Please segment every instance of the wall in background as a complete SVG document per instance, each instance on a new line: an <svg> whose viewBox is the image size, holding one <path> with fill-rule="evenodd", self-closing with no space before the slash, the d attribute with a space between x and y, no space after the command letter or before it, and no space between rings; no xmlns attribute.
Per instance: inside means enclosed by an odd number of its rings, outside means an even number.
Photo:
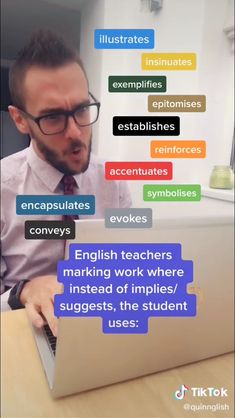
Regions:
<svg viewBox="0 0 235 418"><path fill-rule="evenodd" d="M96 98L102 101L102 110L105 111L105 107L103 105L103 94L104 92L102 87L104 75L103 70L103 51L94 50L94 28L101 28L105 27L104 21L105 7L105 0L87 0L84 5L81 11L81 33L80 52L87 74L90 85L89 86L90 90ZM99 151L99 146L102 136L101 128L102 124L98 123L93 126L93 142L92 149L97 155Z"/></svg>
<svg viewBox="0 0 235 418"><path fill-rule="evenodd" d="M149 145L152 137L112 137L112 116L117 115L147 115L147 93L108 93L108 75L118 75L165 74L167 78L167 94L205 94L207 98L207 111L203 113L171 113L181 117L181 133L178 139L205 139L207 143L207 158L203 160L174 160L174 182L186 183L195 182L203 184L207 184L213 165L218 164L229 164L233 132L233 55L228 41L223 31L228 11L228 0L164 0L162 9L156 14L144 10L140 1L132 0L99 0L95 2L91 0L86 2L86 7L82 13L81 40L81 54L88 72L90 82L102 103L100 120L94 133L95 141L95 152L108 160L150 160ZM153 72L141 70L141 50L94 50L93 37L93 31L98 28L154 28L156 32L156 51L163 52L193 52L197 54L198 67L197 71L177 71ZM134 203L140 206L146 206L142 201L142 182L130 182L134 198ZM157 139L166 139L171 137L159 137Z"/></svg>

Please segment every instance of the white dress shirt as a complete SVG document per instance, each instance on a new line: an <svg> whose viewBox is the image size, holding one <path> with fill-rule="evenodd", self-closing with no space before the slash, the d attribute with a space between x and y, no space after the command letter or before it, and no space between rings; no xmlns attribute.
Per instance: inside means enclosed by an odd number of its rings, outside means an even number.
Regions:
<svg viewBox="0 0 235 418"><path fill-rule="evenodd" d="M37 156L31 144L28 148L5 158L1 162L1 168L2 178L1 182L2 196L1 225L2 254L1 259L1 293L4 292L5 286L13 287L20 280L34 278L38 276L56 274L58 260L64 259L64 240L25 240L24 235L24 224L26 220L61 220L62 216L50 215L16 215L16 195L63 195L63 189L61 185L62 173ZM88 194L95 195L96 203L95 215L80 216L80 218L104 218L104 212L106 208L126 208L131 206L131 197L125 181L111 181L105 180L104 169L104 163L92 155L88 170L84 173L73 176L78 186L74 193L84 195Z"/></svg>

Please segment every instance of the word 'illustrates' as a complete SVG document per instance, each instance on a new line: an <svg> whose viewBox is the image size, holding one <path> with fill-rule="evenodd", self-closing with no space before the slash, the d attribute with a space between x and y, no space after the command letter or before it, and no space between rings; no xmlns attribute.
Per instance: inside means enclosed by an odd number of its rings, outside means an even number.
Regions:
<svg viewBox="0 0 235 418"><path fill-rule="evenodd" d="M94 45L96 49L154 49L154 29L96 29L94 33Z"/></svg>

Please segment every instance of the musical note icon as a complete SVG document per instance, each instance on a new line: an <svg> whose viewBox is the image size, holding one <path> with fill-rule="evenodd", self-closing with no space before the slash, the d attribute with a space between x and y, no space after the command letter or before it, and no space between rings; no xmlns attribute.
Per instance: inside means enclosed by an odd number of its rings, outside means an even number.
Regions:
<svg viewBox="0 0 235 418"><path fill-rule="evenodd" d="M184 385L181 385L180 389L176 391L174 395L175 397L175 399L180 400L182 400L184 398L185 394L190 388L183 384Z"/></svg>

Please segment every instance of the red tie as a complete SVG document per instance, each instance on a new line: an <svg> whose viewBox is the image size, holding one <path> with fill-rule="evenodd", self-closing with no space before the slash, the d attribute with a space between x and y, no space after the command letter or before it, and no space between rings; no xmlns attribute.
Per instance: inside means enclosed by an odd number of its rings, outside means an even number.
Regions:
<svg viewBox="0 0 235 418"><path fill-rule="evenodd" d="M64 191L64 195L74 195L74 189L75 189L77 185L75 180L73 176L71 175L64 175L64 176L61 181L62 181ZM66 220L71 220L79 219L79 215L63 215L63 219Z"/></svg>

